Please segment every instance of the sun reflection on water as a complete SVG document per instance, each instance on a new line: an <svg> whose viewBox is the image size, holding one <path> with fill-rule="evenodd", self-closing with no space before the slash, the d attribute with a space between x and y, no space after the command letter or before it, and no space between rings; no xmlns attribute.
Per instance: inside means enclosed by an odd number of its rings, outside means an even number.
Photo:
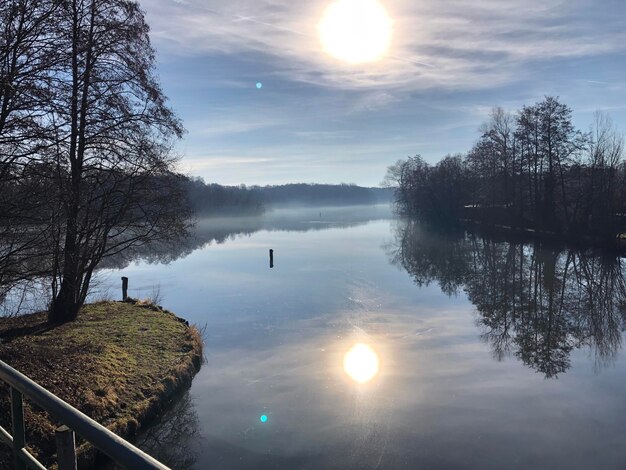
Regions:
<svg viewBox="0 0 626 470"><path fill-rule="evenodd" d="M351 348L344 356L343 366L346 373L351 379L358 383L365 383L371 380L378 374L380 365L378 355L369 345L362 343L358 343Z"/></svg>

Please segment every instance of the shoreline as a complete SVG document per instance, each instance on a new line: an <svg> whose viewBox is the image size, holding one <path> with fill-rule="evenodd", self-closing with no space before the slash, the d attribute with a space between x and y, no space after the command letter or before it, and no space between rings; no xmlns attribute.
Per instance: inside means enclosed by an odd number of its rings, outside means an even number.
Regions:
<svg viewBox="0 0 626 470"><path fill-rule="evenodd" d="M493 235L504 235L518 238L524 241L532 241L556 243L572 246L583 249L599 249L613 251L619 253L626 253L626 238L615 237L614 238L584 235L584 236L574 236L530 228L518 228L511 226L495 223L486 222L479 220L463 218L458 220L463 228Z"/></svg>
<svg viewBox="0 0 626 470"><path fill-rule="evenodd" d="M123 438L131 440L169 407L176 396L188 388L202 364L203 346L201 335L197 328L175 314L155 305L130 299L125 302L99 302L83 306L76 321L52 327L45 323L46 313L42 312L17 317L0 319L0 358L67 402ZM56 467L54 439L54 424L47 414L26 402L25 411L27 448L46 466ZM109 459L77 436L78 468L90 468ZM8 407L8 386L0 383L0 425L11 427ZM0 465L4 459L4 454L0 452ZM7 455L8 447L2 446Z"/></svg>

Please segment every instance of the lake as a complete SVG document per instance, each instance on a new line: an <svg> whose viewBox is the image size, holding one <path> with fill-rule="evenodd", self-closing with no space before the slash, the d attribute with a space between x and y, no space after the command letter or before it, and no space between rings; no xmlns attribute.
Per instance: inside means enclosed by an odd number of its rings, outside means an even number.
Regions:
<svg viewBox="0 0 626 470"><path fill-rule="evenodd" d="M194 242L165 254L101 273L99 287L117 299L121 275L130 277L130 296L142 298L160 294L162 306L205 328L206 361L189 389L159 421L139 438L138 445L175 468L425 468L432 469L539 468L552 469L625 468L626 462L626 361L622 350L626 311L623 259L610 254L587 252L459 234L437 233L413 223L395 220L387 207L362 208L282 210L257 219L200 220ZM269 267L268 249L274 249L274 268Z"/></svg>

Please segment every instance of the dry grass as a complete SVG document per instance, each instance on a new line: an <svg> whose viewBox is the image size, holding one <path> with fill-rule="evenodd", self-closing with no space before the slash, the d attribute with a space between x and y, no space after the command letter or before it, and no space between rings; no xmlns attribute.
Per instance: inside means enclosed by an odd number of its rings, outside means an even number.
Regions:
<svg viewBox="0 0 626 470"><path fill-rule="evenodd" d="M103 302L84 306L76 321L51 328L47 326L45 313L0 320L0 358L78 409L120 435L130 437L158 411L178 389L187 385L200 367L202 352L202 341L198 330L172 314L150 304L111 302ZM46 465L53 463L55 425L46 413L27 403L25 410L28 447ZM0 390L0 421L3 426L9 426L8 392L5 385ZM86 466L94 455L88 446L80 445L81 460Z"/></svg>

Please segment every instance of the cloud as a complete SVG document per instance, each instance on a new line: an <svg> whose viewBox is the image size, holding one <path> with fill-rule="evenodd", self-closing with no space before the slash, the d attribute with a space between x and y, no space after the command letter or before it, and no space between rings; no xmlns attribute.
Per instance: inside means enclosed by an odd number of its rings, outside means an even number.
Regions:
<svg viewBox="0 0 626 470"><path fill-rule="evenodd" d="M297 131L294 133L296 137L304 139L311 141L323 142L334 141L338 141L350 139L354 138L354 132L344 131L320 131L313 130L309 131Z"/></svg>
<svg viewBox="0 0 626 470"><path fill-rule="evenodd" d="M557 59L588 57L626 50L626 33L620 25L623 16L611 11L620 7L620 2L605 0L606 14L591 0L546 0L539 2L524 0L484 0L480 2L427 0L389 0L384 2L394 20L394 42L389 57L377 63L358 66L341 64L323 53L318 42L316 25L328 1L315 0L308 2L268 0L187 0L183 3L170 0L149 0L144 3L158 49L168 54L186 55L235 54L261 53L271 63L277 77L289 80L338 89L429 89L434 88L464 90L481 89L508 84L523 77L533 76L533 63Z"/></svg>
<svg viewBox="0 0 626 470"><path fill-rule="evenodd" d="M399 158L419 153L432 163L445 154L468 150L478 135L477 129L495 104L513 111L548 94L559 96L575 110L576 125L585 129L594 109L610 109L618 126L623 128L626 118L624 108L626 37L623 20L626 7L623 0L382 0L394 22L395 37L388 57L380 62L359 66L342 64L324 53L317 37L316 23L331 0L140 0L151 28L151 38L158 52L160 74L166 91L189 131L180 147L183 170L203 175L208 181L258 183L300 181L379 183L385 167ZM263 81L262 91L255 88L256 81Z"/></svg>
<svg viewBox="0 0 626 470"><path fill-rule="evenodd" d="M373 111L383 108L400 101L399 97L391 93L384 91L373 91L373 92L361 94L355 98L350 111L354 112Z"/></svg>
<svg viewBox="0 0 626 470"><path fill-rule="evenodd" d="M281 121L269 121L266 119L246 119L243 115L241 118L217 119L194 121L188 127L188 131L193 132L195 136L213 138L227 135L247 133L252 131L271 128L285 123Z"/></svg>

